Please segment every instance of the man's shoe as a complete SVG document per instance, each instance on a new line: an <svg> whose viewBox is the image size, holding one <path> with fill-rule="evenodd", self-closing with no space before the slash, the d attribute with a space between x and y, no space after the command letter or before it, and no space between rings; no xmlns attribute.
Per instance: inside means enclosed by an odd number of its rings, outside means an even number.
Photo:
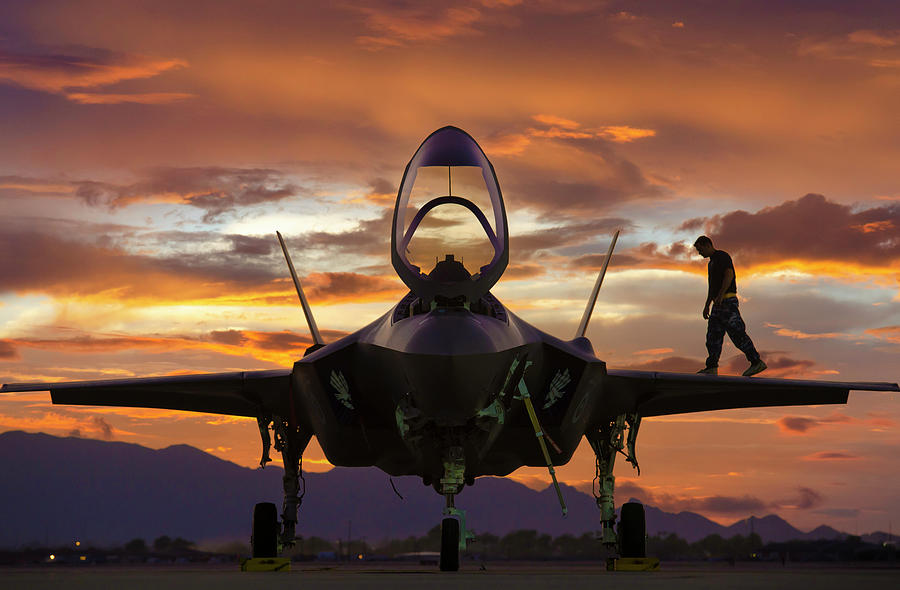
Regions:
<svg viewBox="0 0 900 590"><path fill-rule="evenodd" d="M748 369L744 371L742 375L748 377L759 373L768 368L765 362L760 360L751 365Z"/></svg>
<svg viewBox="0 0 900 590"><path fill-rule="evenodd" d="M717 367L707 367L703 369L702 369L697 372L698 374L713 375L713 376L717 375Z"/></svg>

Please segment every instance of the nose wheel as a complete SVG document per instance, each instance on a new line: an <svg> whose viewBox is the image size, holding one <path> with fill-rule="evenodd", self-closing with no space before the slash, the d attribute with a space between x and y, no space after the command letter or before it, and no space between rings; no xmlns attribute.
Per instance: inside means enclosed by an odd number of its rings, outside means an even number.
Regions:
<svg viewBox="0 0 900 590"><path fill-rule="evenodd" d="M458 571L459 567L460 526L459 519L448 517L442 520L441 532L440 571Z"/></svg>

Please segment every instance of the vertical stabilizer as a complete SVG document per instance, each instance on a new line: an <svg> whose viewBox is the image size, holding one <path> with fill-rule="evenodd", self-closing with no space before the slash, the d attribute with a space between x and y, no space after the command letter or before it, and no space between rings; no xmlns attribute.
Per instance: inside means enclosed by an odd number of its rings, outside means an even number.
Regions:
<svg viewBox="0 0 900 590"><path fill-rule="evenodd" d="M285 243L280 232L276 231L276 233L286 260L288 267L305 315L311 335L316 346L323 346L324 342L320 334L310 307L304 293L300 282L289 254Z"/></svg>
<svg viewBox="0 0 900 590"><path fill-rule="evenodd" d="M617 230L614 234L600 272L597 278L583 316L576 333L575 338L580 338L585 336L586 330L591 316L606 272L619 234L621 230Z"/></svg>

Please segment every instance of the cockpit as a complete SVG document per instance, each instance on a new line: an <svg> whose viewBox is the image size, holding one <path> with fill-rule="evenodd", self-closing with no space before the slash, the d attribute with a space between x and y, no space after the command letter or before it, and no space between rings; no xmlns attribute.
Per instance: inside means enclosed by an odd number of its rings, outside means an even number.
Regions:
<svg viewBox="0 0 900 590"><path fill-rule="evenodd" d="M471 136L456 127L444 127L431 134L420 146L405 169L395 206L392 233L392 263L398 274L411 291L398 307L395 320L440 308L461 308L506 320L504 310L489 292L508 265L508 237L505 207L493 167L481 149Z"/></svg>

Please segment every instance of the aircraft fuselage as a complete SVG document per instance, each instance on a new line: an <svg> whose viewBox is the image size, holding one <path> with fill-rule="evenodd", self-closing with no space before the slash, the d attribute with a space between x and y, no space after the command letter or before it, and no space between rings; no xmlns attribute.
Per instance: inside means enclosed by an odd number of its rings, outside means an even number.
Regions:
<svg viewBox="0 0 900 590"><path fill-rule="evenodd" d="M375 465L392 475L420 475L426 483L434 483L443 469L442 449L457 445L465 449L466 480L485 474L506 474L524 465L545 465L532 426L524 410L520 387L525 387L531 395L543 429L558 446L553 453L554 465L567 463L584 433L595 397L585 393L600 382L606 366L594 357L587 340L565 342L549 336L507 311L491 296L491 316L456 307L440 307L410 316L403 301L373 323L327 347L328 354L312 353L294 365L295 400L331 464L349 466Z"/></svg>

